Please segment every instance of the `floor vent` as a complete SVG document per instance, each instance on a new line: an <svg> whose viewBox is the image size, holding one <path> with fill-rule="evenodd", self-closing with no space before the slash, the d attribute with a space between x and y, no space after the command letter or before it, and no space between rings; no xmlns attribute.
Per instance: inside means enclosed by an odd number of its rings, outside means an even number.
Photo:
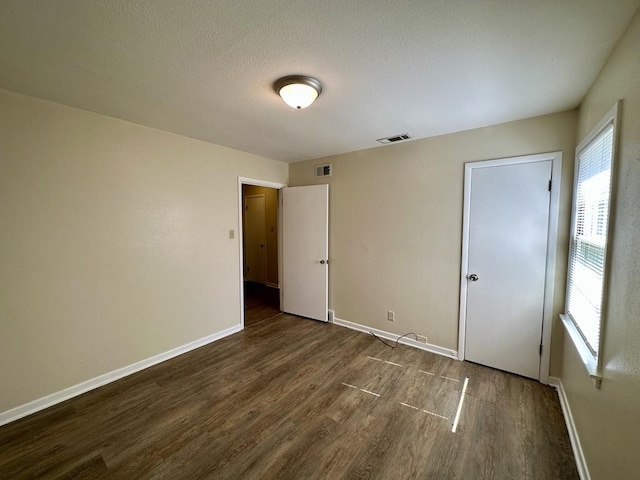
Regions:
<svg viewBox="0 0 640 480"><path fill-rule="evenodd" d="M405 133L406 134L400 134L384 138L377 139L376 141L382 144L387 144L399 142L411 139L412 138L409 134Z"/></svg>

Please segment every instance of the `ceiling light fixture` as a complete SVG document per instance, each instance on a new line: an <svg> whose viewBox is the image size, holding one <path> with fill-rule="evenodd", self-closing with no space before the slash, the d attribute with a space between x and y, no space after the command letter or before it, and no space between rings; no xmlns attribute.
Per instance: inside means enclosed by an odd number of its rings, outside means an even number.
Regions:
<svg viewBox="0 0 640 480"><path fill-rule="evenodd" d="M300 109L306 108L313 103L322 91L322 84L316 79L308 76L300 75L292 75L278 79L274 84L274 89L288 105L293 108Z"/></svg>

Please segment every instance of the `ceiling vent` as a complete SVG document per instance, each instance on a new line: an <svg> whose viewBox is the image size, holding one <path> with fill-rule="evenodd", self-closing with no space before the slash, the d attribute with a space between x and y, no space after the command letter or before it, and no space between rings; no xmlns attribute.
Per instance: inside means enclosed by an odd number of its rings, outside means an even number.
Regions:
<svg viewBox="0 0 640 480"><path fill-rule="evenodd" d="M332 175L332 165L330 164L326 164L322 165L319 165L315 166L315 176L316 178L321 177L328 177Z"/></svg>
<svg viewBox="0 0 640 480"><path fill-rule="evenodd" d="M406 134L400 134L384 138L377 139L376 141L382 144L387 144L399 142L411 139L412 138L409 134L405 133Z"/></svg>

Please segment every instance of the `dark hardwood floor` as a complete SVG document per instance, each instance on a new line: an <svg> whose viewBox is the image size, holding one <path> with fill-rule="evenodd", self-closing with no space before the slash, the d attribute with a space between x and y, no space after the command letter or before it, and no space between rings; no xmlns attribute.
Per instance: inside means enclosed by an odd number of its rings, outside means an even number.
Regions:
<svg viewBox="0 0 640 480"><path fill-rule="evenodd" d="M0 428L0 479L316 479L578 479L565 425L555 391L534 381L465 362L459 362L408 347L389 348L369 335L272 311L274 307L247 299L247 326L244 331ZM451 432L466 377L469 381L456 432Z"/></svg>
<svg viewBox="0 0 640 480"><path fill-rule="evenodd" d="M245 327L250 326L262 321L270 319L281 313L280 308L279 289L272 288L258 283L250 282L244 282L245 308Z"/></svg>

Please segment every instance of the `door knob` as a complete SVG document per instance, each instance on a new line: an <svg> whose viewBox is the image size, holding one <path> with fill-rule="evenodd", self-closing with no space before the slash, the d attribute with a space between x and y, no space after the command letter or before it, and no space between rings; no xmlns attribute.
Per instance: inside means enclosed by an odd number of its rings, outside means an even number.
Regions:
<svg viewBox="0 0 640 480"><path fill-rule="evenodd" d="M468 279L475 282L475 280L476 282L479 278L477 274L472 274L468 276Z"/></svg>

